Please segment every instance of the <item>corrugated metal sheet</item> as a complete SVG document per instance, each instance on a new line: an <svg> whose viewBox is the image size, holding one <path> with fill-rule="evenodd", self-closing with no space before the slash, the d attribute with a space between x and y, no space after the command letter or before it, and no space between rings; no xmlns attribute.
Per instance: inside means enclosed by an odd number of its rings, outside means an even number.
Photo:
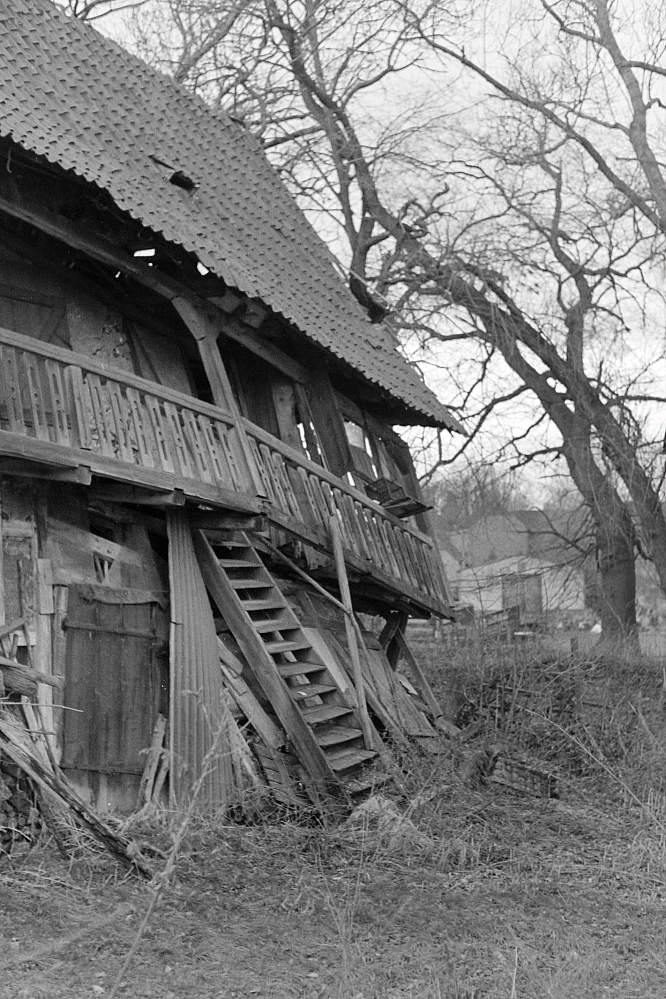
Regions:
<svg viewBox="0 0 666 999"><path fill-rule="evenodd" d="M1 0L0 15L0 134L106 190L120 208L149 228L194 254L227 284L262 302L406 406L404 422L434 423L456 428L457 424L411 366L399 356L385 328L371 324L335 270L327 250L287 192L256 139L225 115L212 112L199 100L86 25L68 17L44 0ZM190 195L169 182L169 173L154 160L169 164L196 182L196 192Z"/></svg>
<svg viewBox="0 0 666 999"><path fill-rule="evenodd" d="M169 549L169 576L171 596L170 661L170 775L172 797L177 807L185 807L191 799L194 785L198 780L202 781L194 806L199 812L226 808L235 801L236 791L231 755L231 727L234 723L230 716L223 690L214 620L206 591L194 551L187 513L181 509L167 513Z"/></svg>

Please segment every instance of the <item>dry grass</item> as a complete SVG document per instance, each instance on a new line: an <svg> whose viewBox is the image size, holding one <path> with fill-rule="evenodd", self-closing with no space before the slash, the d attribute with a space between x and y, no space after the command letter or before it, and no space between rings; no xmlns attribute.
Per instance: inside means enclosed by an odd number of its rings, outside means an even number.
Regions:
<svg viewBox="0 0 666 999"><path fill-rule="evenodd" d="M662 674L659 664L577 662L544 657L537 648L480 648L447 653L447 665L434 663L434 683L457 700L458 720L479 725L471 748L491 742L558 767L561 789L560 801L523 797L491 784L470 788L461 779L458 757L444 740L436 756L414 749L404 757L393 800L410 822L396 835L372 817L340 828L305 827L286 815L248 827L190 817L187 832L171 855L172 871L117 996L216 999L248 996L347 999L594 999L654 999L664 993L663 895L666 890L666 802ZM82 856L69 868L46 844L1 870L3 948L2 997L65 999L111 994L112 983L134 943L151 890L114 873L82 844ZM166 816L132 830L166 852L174 841Z"/></svg>

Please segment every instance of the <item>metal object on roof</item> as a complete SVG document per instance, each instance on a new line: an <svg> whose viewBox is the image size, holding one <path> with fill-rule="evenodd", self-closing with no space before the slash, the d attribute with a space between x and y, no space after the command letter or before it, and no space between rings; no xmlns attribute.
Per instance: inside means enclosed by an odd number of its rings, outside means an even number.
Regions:
<svg viewBox="0 0 666 999"><path fill-rule="evenodd" d="M166 239L194 254L206 268L249 297L259 299L312 340L405 405L405 420L460 429L454 418L397 351L387 330L371 323L335 271L327 249L300 211L266 158L258 141L227 115L212 111L200 100L82 22L69 18L47 0L3 0L0 10L0 134L107 191L119 208Z"/></svg>

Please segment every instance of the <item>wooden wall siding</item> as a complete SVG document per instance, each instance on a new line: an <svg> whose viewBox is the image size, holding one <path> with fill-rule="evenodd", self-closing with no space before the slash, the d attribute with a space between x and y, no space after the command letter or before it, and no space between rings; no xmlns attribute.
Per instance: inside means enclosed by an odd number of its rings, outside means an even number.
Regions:
<svg viewBox="0 0 666 999"><path fill-rule="evenodd" d="M212 611L195 554L187 515L182 509L167 512L171 606L170 660L170 755L171 795L176 807L188 806L195 781L203 780L196 801L196 809L204 812L227 808L236 801L235 779L232 763L232 728L234 723L224 694L217 637Z"/></svg>
<svg viewBox="0 0 666 999"><path fill-rule="evenodd" d="M73 710L64 711L63 750L62 763L64 767L79 771L140 777L145 763L141 751L149 746L160 699L160 678L155 656L155 640L154 603L107 603L99 588L83 584L69 586L68 610L64 626L66 635L64 703ZM114 591L109 589L108 599L113 599Z"/></svg>
<svg viewBox="0 0 666 999"><path fill-rule="evenodd" d="M230 496L253 492L234 419L219 409L132 375L110 370L80 355L51 347L6 330L0 332L0 451L45 460L59 456L110 474L110 466L117 467L117 478L174 488L190 483L189 491L208 499L221 489ZM122 466L148 473L143 476L120 471ZM26 439L34 441L34 451L24 445ZM9 437L20 438L12 449Z"/></svg>
<svg viewBox="0 0 666 999"><path fill-rule="evenodd" d="M385 511L380 505L252 424L245 420L246 431L272 508L268 516L280 521L289 529L320 547L330 550L329 525L331 516L337 516L342 535L346 562L357 571L365 573L398 593L403 593L431 610L447 613L450 607L448 587L439 556L432 540Z"/></svg>

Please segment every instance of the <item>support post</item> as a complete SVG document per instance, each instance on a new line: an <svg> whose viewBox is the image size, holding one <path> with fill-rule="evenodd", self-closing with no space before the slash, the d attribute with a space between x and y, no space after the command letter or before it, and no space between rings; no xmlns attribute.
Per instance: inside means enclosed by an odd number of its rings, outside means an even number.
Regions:
<svg viewBox="0 0 666 999"><path fill-rule="evenodd" d="M217 338L220 331L215 328L215 323L201 310L184 297L177 297L171 302L196 341L202 363L212 391L214 403L232 416L236 430L240 450L254 489L258 496L264 497L266 491L243 425L242 416L217 344Z"/></svg>
<svg viewBox="0 0 666 999"><path fill-rule="evenodd" d="M330 528L332 544L341 599L345 612L345 624L346 636L352 662L353 678L358 706L358 711L365 742L368 748L374 748L373 729L368 714L362 669L355 627L355 621L348 579L345 565L341 534L337 518L333 515L330 519Z"/></svg>

